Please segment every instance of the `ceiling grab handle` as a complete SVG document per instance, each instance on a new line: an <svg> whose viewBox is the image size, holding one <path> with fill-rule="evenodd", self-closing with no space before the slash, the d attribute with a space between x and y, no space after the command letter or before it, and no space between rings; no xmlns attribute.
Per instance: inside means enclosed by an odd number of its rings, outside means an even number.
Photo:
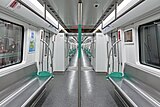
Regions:
<svg viewBox="0 0 160 107"><path fill-rule="evenodd" d="M107 71L108 75L109 73L109 69L110 63L109 65L110 61L110 56L113 49L116 45L117 44L122 40L119 40L114 43L109 51L108 56Z"/></svg>

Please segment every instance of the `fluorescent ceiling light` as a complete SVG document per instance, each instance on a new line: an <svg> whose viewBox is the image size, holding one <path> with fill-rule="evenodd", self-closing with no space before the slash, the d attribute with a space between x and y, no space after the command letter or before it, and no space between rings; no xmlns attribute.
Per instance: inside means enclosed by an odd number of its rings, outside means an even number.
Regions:
<svg viewBox="0 0 160 107"><path fill-rule="evenodd" d="M101 26L103 25L101 24L96 28L97 29L92 32L95 33L99 30L102 30Z"/></svg>
<svg viewBox="0 0 160 107"><path fill-rule="evenodd" d="M59 23L59 29L64 31L65 33L69 33L62 27Z"/></svg>
<svg viewBox="0 0 160 107"><path fill-rule="evenodd" d="M117 8L117 12L121 11L126 5L132 1L133 0L124 0Z"/></svg>
<svg viewBox="0 0 160 107"><path fill-rule="evenodd" d="M111 20L115 15L115 10L102 22L105 24Z"/></svg>
<svg viewBox="0 0 160 107"><path fill-rule="evenodd" d="M58 21L56 21L56 20L47 10L46 12L46 17L50 18L49 19L53 21L53 23L55 23L58 27Z"/></svg>
<svg viewBox="0 0 160 107"><path fill-rule="evenodd" d="M29 0L32 4L36 6L38 9L44 13L44 7L36 0Z"/></svg>
<svg viewBox="0 0 160 107"><path fill-rule="evenodd" d="M37 8L44 14L44 7L36 0L28 0ZM54 24L58 26L58 21L56 21L56 20L47 10L46 13L46 17L50 19L52 21L53 21Z"/></svg>
<svg viewBox="0 0 160 107"><path fill-rule="evenodd" d="M117 13L121 11L126 5L132 1L133 0L124 0L117 8ZM106 24L106 23L110 21L112 19L114 19L115 15L115 9L103 22L105 26Z"/></svg>

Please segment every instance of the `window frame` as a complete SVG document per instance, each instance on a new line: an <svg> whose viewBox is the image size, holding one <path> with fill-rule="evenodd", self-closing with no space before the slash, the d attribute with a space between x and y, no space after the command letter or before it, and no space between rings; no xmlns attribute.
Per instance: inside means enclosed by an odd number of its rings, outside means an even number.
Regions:
<svg viewBox="0 0 160 107"><path fill-rule="evenodd" d="M152 21L149 22L138 26L138 41L139 47L138 45L139 49L139 60L140 64L144 65L158 69L160 69L160 66L158 66L151 64L147 63L143 63L141 56L142 55L141 50L141 39L140 30L141 26L145 26L155 24L157 22L159 22L160 24L160 19Z"/></svg>
<svg viewBox="0 0 160 107"><path fill-rule="evenodd" d="M23 55L24 51L23 53L24 41L24 26L16 23L14 22L13 22L0 18L1 21L5 22L16 25L22 28L22 35L21 48L21 61L10 65L6 65L0 68L0 70L4 68L16 65L22 63L23 59Z"/></svg>

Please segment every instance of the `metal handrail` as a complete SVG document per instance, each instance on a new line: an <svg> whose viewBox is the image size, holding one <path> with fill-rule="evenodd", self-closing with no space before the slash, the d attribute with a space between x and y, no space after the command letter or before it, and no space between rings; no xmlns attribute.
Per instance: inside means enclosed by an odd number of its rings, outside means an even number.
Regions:
<svg viewBox="0 0 160 107"><path fill-rule="evenodd" d="M49 49L51 60L51 65L52 71L51 74L53 71L53 57L52 52L48 44L48 42L47 44L44 40L40 39L40 41L44 43L47 47ZM48 56L47 55L47 57L48 57ZM48 65L47 64L47 66L48 66Z"/></svg>
<svg viewBox="0 0 160 107"><path fill-rule="evenodd" d="M88 57L88 53L85 51L88 51L90 56L93 58L94 58L94 57L91 52L85 49L83 49L87 55Z"/></svg>
<svg viewBox="0 0 160 107"><path fill-rule="evenodd" d="M119 40L115 42L112 46L109 52L108 57L108 61L107 65L108 63L107 68L107 72L109 72L109 65L110 59L110 55L113 49L116 45L117 44L122 40Z"/></svg>

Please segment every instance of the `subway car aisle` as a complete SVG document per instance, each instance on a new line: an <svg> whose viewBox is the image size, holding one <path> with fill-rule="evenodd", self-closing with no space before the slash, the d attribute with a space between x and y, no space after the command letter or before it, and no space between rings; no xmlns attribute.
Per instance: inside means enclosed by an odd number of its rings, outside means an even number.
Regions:
<svg viewBox="0 0 160 107"><path fill-rule="evenodd" d="M160 107L160 0L0 0L0 107Z"/></svg>
<svg viewBox="0 0 160 107"><path fill-rule="evenodd" d="M76 52L76 53L72 59L69 67L67 71L63 74L59 74L55 75L55 79L54 79L49 83L47 87L50 91L46 97L45 99L44 97L42 102L41 100L37 106L38 107L42 105L42 107L78 107L78 71L77 67L78 63L78 52ZM97 73L94 72L86 55L82 50L82 58L81 85L81 106L84 107L118 107L118 106L108 90L108 89L112 88L110 83L105 80L105 74Z"/></svg>
<svg viewBox="0 0 160 107"><path fill-rule="evenodd" d="M107 90L110 88L112 88L110 83L106 81L105 76L105 74L97 73L95 73L91 67L90 63L85 53L84 52L83 50L82 52L82 64L81 81L81 90L82 102L81 100L82 107L118 107L118 106L115 101L110 94L111 93Z"/></svg>
<svg viewBox="0 0 160 107"><path fill-rule="evenodd" d="M77 69L78 61L77 62L78 58L78 52L76 52L76 53L73 57L70 64L69 69L70 70L68 70L63 74L55 74L55 78L54 79L49 82L51 83L49 83L47 88L50 88L46 90L48 91L49 89L49 92L47 96L43 99L44 101L44 103L42 104L38 104L38 106L36 107L38 107L42 105L42 107L77 107L78 105L78 78L77 80L78 73L76 69Z"/></svg>

